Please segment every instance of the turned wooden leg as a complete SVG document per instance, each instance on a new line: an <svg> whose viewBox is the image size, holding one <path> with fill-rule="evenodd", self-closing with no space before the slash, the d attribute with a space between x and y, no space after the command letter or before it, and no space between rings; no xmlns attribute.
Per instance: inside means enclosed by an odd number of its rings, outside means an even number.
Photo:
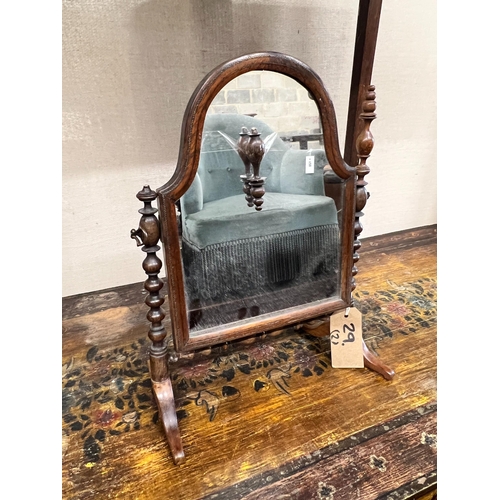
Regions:
<svg viewBox="0 0 500 500"><path fill-rule="evenodd" d="M174 396L168 368L168 356L166 340L166 332L162 322L165 316L162 306L164 298L159 294L164 285L159 275L162 265L161 261L155 253L160 250L158 243L160 236L159 222L156 216L157 209L152 207L151 203L155 200L157 195L147 185L137 194L137 198L144 203L144 207L138 211L142 214L138 230L131 230L131 236L147 255L143 262L143 268L148 277L143 286L148 293L145 302L150 308L147 317L151 324L148 335L152 343L149 352L149 364L153 393L158 406L159 415L162 422L174 461L177 464L184 462L185 458L177 420Z"/></svg>
<svg viewBox="0 0 500 500"><path fill-rule="evenodd" d="M370 124L376 117L375 111L376 107L375 98L375 86L369 85L366 93L366 97L362 104L362 111L359 118L363 121L363 128L356 141L356 149L358 158L356 188L356 207L354 233L354 249L353 260L354 264L352 272L352 290L356 289L356 283L354 277L358 271L356 264L359 260L359 256L358 251L361 247L361 243L358 238L363 229L360 218L363 214L362 210L365 206L369 196L366 187L367 183L364 178L370 173L370 169L366 163L367 158L370 156L374 143L373 136L370 130ZM364 366L382 375L386 380L392 380L395 374L394 370L384 364L375 354L371 352L363 341Z"/></svg>

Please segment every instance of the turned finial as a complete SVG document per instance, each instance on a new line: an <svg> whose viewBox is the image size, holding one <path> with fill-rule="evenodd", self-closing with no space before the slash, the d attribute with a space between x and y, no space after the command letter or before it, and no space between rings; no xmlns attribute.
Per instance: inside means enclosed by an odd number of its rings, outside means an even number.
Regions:
<svg viewBox="0 0 500 500"><path fill-rule="evenodd" d="M159 222L155 215L158 210L152 206L152 202L157 198L157 193L150 189L149 185L145 185L142 190L137 193L136 197L144 203L144 207L138 210L142 215L138 229L131 229L130 234L131 238L136 240L137 246L144 246L143 250L147 252L146 248L153 247L157 247L158 242L160 238L160 233Z"/></svg>
<svg viewBox="0 0 500 500"><path fill-rule="evenodd" d="M265 146L260 133L255 127L252 127L249 136L249 140L246 145L245 151L247 156L251 163L253 168L253 177L257 178L260 177L260 165L262 160L265 153Z"/></svg>
<svg viewBox="0 0 500 500"><path fill-rule="evenodd" d="M241 127L240 137L237 143L237 151L245 167L245 176L249 178L251 175L251 164L246 153L246 148L248 143L250 139L248 129L245 127Z"/></svg>
<svg viewBox="0 0 500 500"><path fill-rule="evenodd" d="M266 179L260 176L260 165L266 151L266 147L260 133L256 127L252 127L249 133L247 127L242 127L237 145L237 152L245 166L245 174L240 176L243 186L243 191L245 194L245 199L249 207L253 207L258 211L262 210L263 198L265 191L264 184Z"/></svg>
<svg viewBox="0 0 500 500"><path fill-rule="evenodd" d="M149 185L144 185L143 189L137 193L136 197L141 201L146 202L148 201L151 202L155 200L157 196L157 193L151 189Z"/></svg>
<svg viewBox="0 0 500 500"><path fill-rule="evenodd" d="M356 178L356 206L354 232L355 239L353 247L354 251L353 257L352 280L352 290L356 289L356 283L354 277L358 272L356 264L359 260L359 256L358 251L361 247L361 243L358 238L363 229L360 219L363 215L363 210L369 197L366 187L367 183L364 178L370 173L370 169L366 162L372 151L374 144L373 136L370 130L370 124L376 118L375 85L369 85L366 91L365 98L362 104L362 111L359 118L363 121L363 127L356 141L356 148L358 159L358 164L356 167L357 180Z"/></svg>
<svg viewBox="0 0 500 500"><path fill-rule="evenodd" d="M373 135L370 130L370 124L376 117L375 111L376 107L375 97L376 97L374 85L370 85L367 90L365 98L362 104L362 111L360 114L360 119L363 120L363 127L356 141L356 147L357 155L359 159L359 163L357 167L358 175L366 170L365 176L370 171L368 166L366 164L366 160L370 155L374 145Z"/></svg>

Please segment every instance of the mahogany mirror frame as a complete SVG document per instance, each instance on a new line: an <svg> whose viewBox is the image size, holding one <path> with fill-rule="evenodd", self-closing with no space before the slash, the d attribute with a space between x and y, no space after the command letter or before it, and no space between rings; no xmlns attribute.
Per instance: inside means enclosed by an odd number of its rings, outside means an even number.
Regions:
<svg viewBox="0 0 500 500"><path fill-rule="evenodd" d="M359 255L362 211L368 199L365 177L370 171L366 161L373 147L373 137L370 131L370 123L375 117L375 88L370 82L382 0L360 0L344 156L350 164L345 162L340 153L334 106L319 76L304 63L290 56L275 52L262 52L241 56L218 66L203 79L192 95L183 118L177 167L171 179L155 192L146 185L136 196L145 206L138 211L142 214L138 229L131 230L131 236L146 254L142 265L147 277L144 287L148 293L144 302L150 309L146 317L151 324L148 333L151 342L149 360L152 388L174 463L181 464L185 459L176 412L175 401L168 363L177 361L179 353L184 353L322 317L351 306ZM184 279L176 210L176 204L192 183L197 171L205 119L210 103L224 86L239 75L256 70L273 71L292 78L304 87L316 103L321 120L325 153L331 168L343 181L343 218L341 230L340 298L332 298L279 311L234 324L203 330L194 337L189 336L188 315L184 290ZM173 350L169 343L163 322L165 314L162 308L165 299L161 291L164 284L159 274L163 264L156 254L160 249L160 238L163 244L173 341ZM364 366L391 380L394 376L394 371L368 350L363 341ZM158 210L151 205L156 199L159 205L160 221L155 215Z"/></svg>
<svg viewBox="0 0 500 500"><path fill-rule="evenodd" d="M347 308L351 305L356 179L356 168L346 164L341 157L334 106L319 76L308 66L294 57L276 52L261 52L242 56L219 65L202 80L194 92L187 106L183 119L177 168L169 181L157 190L160 218L160 229L164 252L174 347L175 351L181 353L200 349L259 333L278 329ZM341 232L340 298L336 297L271 313L248 320L210 328L197 332L195 337L189 334L188 314L184 286L183 270L176 212L176 203L191 185L197 172L205 117L212 101L222 88L233 79L250 71L273 71L292 78L305 88L317 105L322 125L325 154L332 169L344 182L343 222Z"/></svg>

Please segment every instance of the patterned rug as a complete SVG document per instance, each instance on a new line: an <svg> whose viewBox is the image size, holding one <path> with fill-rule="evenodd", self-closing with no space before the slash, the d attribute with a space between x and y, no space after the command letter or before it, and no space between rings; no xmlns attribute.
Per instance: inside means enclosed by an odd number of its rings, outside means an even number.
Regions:
<svg viewBox="0 0 500 500"><path fill-rule="evenodd" d="M62 393L62 406L63 454L76 437L80 443L86 467L92 467L101 459L109 442L124 433L136 432L145 426L158 425L158 413L152 397L147 361L149 341L145 326L144 335L127 345L104 350L94 344L81 356L63 360ZM293 398L294 379L298 377L323 377L330 368L329 338L317 338L292 328L275 334L262 335L249 340L236 342L181 358L171 370L179 420L189 418L193 405L204 408L207 420L214 421L222 405L249 394L247 390L249 383L255 392L270 390ZM364 337L368 347L376 353L382 343L397 335L410 335L422 327L435 325L437 305L437 285L435 279L423 278L415 282L397 284L389 281L385 290L354 292L355 304L362 313Z"/></svg>

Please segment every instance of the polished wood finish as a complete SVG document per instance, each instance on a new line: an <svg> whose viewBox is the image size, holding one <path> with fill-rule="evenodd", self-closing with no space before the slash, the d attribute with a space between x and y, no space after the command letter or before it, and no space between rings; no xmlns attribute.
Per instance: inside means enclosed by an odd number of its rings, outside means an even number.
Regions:
<svg viewBox="0 0 500 500"><path fill-rule="evenodd" d="M276 52L264 52L245 55L222 64L214 69L203 79L195 90L187 106L182 125L179 155L176 169L171 179L157 190L160 215L161 230L165 262L168 278L170 307L175 349L179 352L194 351L222 343L254 335L261 332L279 329L283 327L345 308L351 303L351 281L353 236L352 225L354 220L356 168L346 164L341 157L335 111L331 99L320 77L308 66L294 57ZM196 336L190 336L180 251L180 243L175 214L175 205L194 180L197 171L205 116L213 99L225 85L238 76L253 70L264 70L277 72L293 78L307 90L317 105L323 132L325 153L331 167L337 176L344 180L343 224L341 230L342 245L340 271L340 298L333 298L301 307L295 307L272 314L257 316L240 325L228 325L197 332ZM254 201L252 181L248 180L249 194ZM262 189L262 185L255 185L256 190Z"/></svg>
<svg viewBox="0 0 500 500"><path fill-rule="evenodd" d="M341 207L343 202L344 192L344 185L341 179L336 176L330 166L331 165L325 165L324 170L324 175L323 177L324 181L325 195L333 199L337 207ZM342 224L342 211L339 211L337 215L338 216L339 224Z"/></svg>
<svg viewBox="0 0 500 500"><path fill-rule="evenodd" d="M167 378L160 382L152 381L152 389L158 409L161 422L167 439L174 463L179 464L184 463L186 459L182 444L177 416L173 390L170 378Z"/></svg>
<svg viewBox="0 0 500 500"><path fill-rule="evenodd" d="M153 342L150 355L153 382L162 382L157 386L168 392L155 395L163 403L159 406L167 437L176 461L184 460L179 430L171 407L165 415L166 408L174 406L169 383L162 383L169 377L167 353L161 322L163 318L157 289L158 279L150 277L162 267L156 256L158 237L161 233L168 281L168 296L171 316L174 357L181 353L196 351L262 333L275 331L347 308L352 304L352 291L356 285L353 277L357 274L357 266L359 243L358 237L362 229L359 219L367 197L364 178L369 171L366 161L374 144L369 124L375 117L374 86L368 86L360 117L364 125L356 143L359 162L356 167L349 166L341 157L334 106L322 81L312 69L296 58L277 52L266 52L246 55L229 61L217 67L204 78L195 90L187 106L183 121L178 162L172 178L156 191L160 212L159 222L151 211L152 195L148 186L139 198L149 204L147 210L148 217L155 217L150 228L140 228L130 235L137 240L156 240L147 252L150 270L143 267L150 276L149 285L155 289L146 303L152 308L148 318L153 323L150 336ZM212 101L224 86L236 77L253 70L273 71L291 77L304 87L316 103L322 125L325 154L332 172L343 181L342 198L342 220L340 226L340 297L332 297L258 316L248 320L205 329L190 335L180 244L179 227L176 211L180 198L188 189L194 180L198 167L205 116ZM242 129L237 143L231 138L245 167L244 190L246 201L257 210L262 210L265 178L260 177L260 164L265 152L265 145L257 129L253 128L249 131ZM395 373L371 353L365 344L364 349L365 366L381 374L390 381Z"/></svg>
<svg viewBox="0 0 500 500"><path fill-rule="evenodd" d="M254 206L253 197L250 193L250 188L249 181L252 175L252 165L250 161L246 152L246 148L250 139L249 132L246 127L242 127L239 140L237 142L236 146L236 150L238 154L244 165L245 170L245 174L240 175L240 179L243 184L243 192L245 195L245 199L247 202L247 206L252 207Z"/></svg>
<svg viewBox="0 0 500 500"><path fill-rule="evenodd" d="M260 165L265 153L265 145L257 128L253 127L245 138L243 127L240 135L240 139L237 144L238 153L244 164L245 168L244 191L248 206L253 207L258 211L262 210L262 205L264 202L263 197L265 193L265 178L260 177ZM249 172L248 165L252 166Z"/></svg>
<svg viewBox="0 0 500 500"><path fill-rule="evenodd" d="M379 357L375 356L373 352L369 350L366 344L363 339L362 345L363 349L364 366L369 369L378 373L383 376L386 380L391 381L395 375L395 371L390 367L385 364Z"/></svg>
<svg viewBox="0 0 500 500"><path fill-rule="evenodd" d="M165 283L158 276L163 264L156 254L160 249L158 245L160 237L159 221L156 216L157 209L152 207L152 203L156 198L156 193L147 185L135 196L145 204L138 212L142 214L138 230L131 230L131 238L135 239L138 246L142 246L142 250L147 254L143 262L143 268L148 277L143 287L149 292L145 299L145 303L150 309L146 317L151 323L148 334L152 344L150 348L150 363L152 380L160 382L168 378L167 347L165 339L166 333L163 323L166 314L162 308L165 298L159 294Z"/></svg>
<svg viewBox="0 0 500 500"><path fill-rule="evenodd" d="M160 410L160 415L174 461L177 465L185 461L175 408L174 396L170 379L165 328L162 322L165 318L165 313L162 308L165 299L159 294L164 285L159 275L162 265L161 261L155 253L161 249L158 245L160 237L160 229L159 222L156 216L157 209L152 207L152 203L157 197L156 193L147 184L137 195L138 199L144 203L144 207L139 210L142 215L138 229L131 231L131 236L147 255L143 262L143 268L148 277L143 286L148 293L145 299L145 303L150 309L147 315L147 320L151 323L148 334L151 344L149 351L149 364L151 376L153 394Z"/></svg>
<svg viewBox="0 0 500 500"><path fill-rule="evenodd" d="M359 237L363 229L360 219L363 215L362 211L366 204L369 194L366 190L367 183L364 177L370 173L370 169L366 162L372 151L374 144L373 136L370 130L370 124L376 117L375 86L370 85L367 90L362 106L362 111L360 115L360 121L362 121L363 127L356 141L356 150L358 158L358 163L356 167L357 178L356 179L356 207L354 227L354 236L355 234L353 263L356 264L359 260L359 251L361 244ZM371 352L363 341L363 354L365 367L370 369L380 374L387 380L392 380L395 374L394 370L386 365L385 363ZM319 327L324 326L329 327L328 318L323 318L323 321L314 320L303 325L308 332L315 336L320 337L329 333L327 328L323 328L316 332L313 331ZM356 288L355 276L359 273L356 265L353 265L352 272L352 291ZM350 305L354 305L353 301Z"/></svg>
<svg viewBox="0 0 500 500"><path fill-rule="evenodd" d="M183 354L177 363L171 363L175 401L187 458L183 465L175 466L165 444L162 424L152 394L146 358L149 343L143 299L148 293L140 283L64 298L62 304L63 421L62 498L70 500L97 498L188 500L211 499L278 498L278 492L291 498L360 498L367 500L398 498L431 500L437 487L436 436L437 387L436 372L436 228L432 226L362 239L359 287L353 293L358 308L363 311L365 343L396 369L397 375L391 383L367 370L324 368L319 374L320 361L328 361L329 353L322 341L293 329L274 337L270 335L210 353ZM169 340L171 332L166 309L165 326ZM278 363L272 354L288 355ZM304 496L293 495L298 486Z"/></svg>
<svg viewBox="0 0 500 500"><path fill-rule="evenodd" d="M236 146L236 150L245 167L245 178L250 178L252 175L252 165L250 160L246 151L248 143L250 139L249 133L247 127L242 127L239 140L237 142Z"/></svg>
<svg viewBox="0 0 500 500"><path fill-rule="evenodd" d="M361 244L359 237L363 229L360 219L363 215L362 211L366 204L369 194L366 189L367 182L364 177L370 173L370 169L366 162L372 151L374 144L373 136L370 130L371 122L376 118L375 85L370 85L367 89L364 100L362 104L362 110L359 118L362 123L362 128L356 140L356 151L358 158L358 163L356 167L357 178L356 181L356 207L354 229L355 236L352 275L352 291L356 288L355 276L357 275L358 271L356 264L359 260L359 251ZM395 374L394 370L386 365L381 359L377 357L371 352L363 340L363 354L365 367L370 369L380 374L387 380L392 380Z"/></svg>
<svg viewBox="0 0 500 500"><path fill-rule="evenodd" d="M352 276L352 291L356 288L355 276L357 275L358 271L356 264L359 260L359 256L358 252L361 245L359 237L363 229L360 219L363 215L362 211L366 204L369 194L365 187L367 183L364 178L370 173L370 169L366 162L372 151L374 144L373 136L370 130L370 124L376 117L375 111L376 107L375 100L375 88L372 84L368 89L363 102L362 112L359 116L363 123L363 128L356 141L356 149L358 158L358 162L356 168L356 207L354 227L354 236L355 234Z"/></svg>
<svg viewBox="0 0 500 500"><path fill-rule="evenodd" d="M352 72L344 151L344 159L350 165L357 165L357 158L356 141L362 129L362 124L359 120L363 102L365 100L366 92L371 82L382 4L382 0L360 0L359 4Z"/></svg>

